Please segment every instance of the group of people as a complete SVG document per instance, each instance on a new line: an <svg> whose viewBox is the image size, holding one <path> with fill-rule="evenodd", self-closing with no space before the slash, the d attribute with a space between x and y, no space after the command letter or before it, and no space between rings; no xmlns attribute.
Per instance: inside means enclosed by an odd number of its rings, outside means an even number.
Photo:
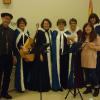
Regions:
<svg viewBox="0 0 100 100"><path fill-rule="evenodd" d="M15 87L16 91L24 93L26 89L33 91L44 92L48 92L49 90L58 91L62 91L65 89L69 89L87 87L83 94L93 93L93 96L97 97L99 93L100 79L99 77L100 73L100 35L100 27L99 23L100 21L98 16L94 13L93 13L89 16L88 21L83 27L83 29L79 28L78 26L77 19L73 18L72 17L69 21L69 27L67 27L67 24L65 19L58 19L57 22L57 28L54 30L52 30L52 25L51 21L47 18L45 18L37 28L35 35L33 39L33 44L31 49L24 48L24 45L30 36L29 30L26 28L27 24L27 23L26 19L22 17L17 20L17 28L16 30L12 30L9 26L10 23L13 17L12 14L8 13L2 13L1 15L2 23L0 26L0 84L1 88L0 97L4 97L5 98L10 99L13 97L8 94L8 91L13 64L14 65L16 66L15 77ZM28 61L20 55L20 49L34 55L34 60L32 61Z"/></svg>

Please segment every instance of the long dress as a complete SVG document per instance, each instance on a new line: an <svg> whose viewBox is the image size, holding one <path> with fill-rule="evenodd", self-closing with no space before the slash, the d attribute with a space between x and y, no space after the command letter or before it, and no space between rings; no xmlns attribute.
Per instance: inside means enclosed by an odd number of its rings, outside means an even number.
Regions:
<svg viewBox="0 0 100 100"><path fill-rule="evenodd" d="M52 39L51 44L51 52L52 66L52 90L57 91L61 90L61 86L60 81L59 70L58 72L59 69L57 67L57 57L56 50L57 52L56 48L57 50L56 41L56 40L58 33L57 31L53 31L51 35L51 41Z"/></svg>
<svg viewBox="0 0 100 100"><path fill-rule="evenodd" d="M81 55L80 51L75 50L76 48L75 44L76 45L75 43L71 43L70 45L70 49L68 49L72 51L69 51L69 64L68 79L68 88L81 87L83 87L84 82L83 78L84 80L83 75L83 71L81 67L81 59L80 61L81 56L80 53ZM75 32L71 32L71 30L69 29L67 30L67 34L72 35L76 35L75 41L76 43L81 41L81 36L82 34L81 29L80 31L78 27L77 27Z"/></svg>
<svg viewBox="0 0 100 100"><path fill-rule="evenodd" d="M58 77L61 89L62 88L63 89L67 89L68 77L68 67L69 57L68 53L69 47L67 44L67 40L65 36L63 35L66 34L66 30L62 31L61 32L58 28L56 31L58 35L57 34L56 43L56 53L57 67L56 66L57 69Z"/></svg>
<svg viewBox="0 0 100 100"><path fill-rule="evenodd" d="M35 91L42 92L46 92L50 90L51 88L51 79L52 81L51 76L51 60L50 47L52 46L46 47L45 45L50 43L51 33L51 31L45 31L45 30L41 28L40 30L39 28L36 34L35 41L36 41L35 44L35 51L34 49L35 53L34 51L35 55L35 59L33 63L33 67L31 71L30 85L29 89ZM43 57L43 61L40 60L40 53Z"/></svg>
<svg viewBox="0 0 100 100"><path fill-rule="evenodd" d="M99 85L100 83L100 76L99 78L100 74L100 51L98 51L97 56L97 65L96 69L98 78L99 80ZM95 27L95 30L99 37L100 35L100 23L98 24L97 24L93 27Z"/></svg>
<svg viewBox="0 0 100 100"><path fill-rule="evenodd" d="M16 53L17 61L15 75L15 87L16 91L20 92L24 92L26 88L27 90L28 88L28 80L30 69L30 65L31 67L30 62L23 61L25 60L21 58L23 57L21 57L19 51L21 46L23 46L25 42L28 38L29 36L29 32L27 31L22 32L20 29L16 29L15 31L16 37Z"/></svg>

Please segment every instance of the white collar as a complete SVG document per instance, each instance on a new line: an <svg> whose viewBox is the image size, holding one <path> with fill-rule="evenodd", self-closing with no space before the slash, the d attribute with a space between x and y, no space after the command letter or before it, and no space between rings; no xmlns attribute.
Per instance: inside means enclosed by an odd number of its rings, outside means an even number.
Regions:
<svg viewBox="0 0 100 100"><path fill-rule="evenodd" d="M44 32L47 32L42 28L38 28L38 30L40 30ZM51 29L50 28L48 32L50 32Z"/></svg>
<svg viewBox="0 0 100 100"><path fill-rule="evenodd" d="M98 23L94 25L94 29L96 26L100 26L100 23Z"/></svg>
<svg viewBox="0 0 100 100"><path fill-rule="evenodd" d="M38 28L38 30L40 30L44 32L46 31L42 28Z"/></svg>
<svg viewBox="0 0 100 100"><path fill-rule="evenodd" d="M71 33L76 33L81 29L77 26L76 30L73 32L72 32L70 28L67 28L67 32L68 31Z"/></svg>
<svg viewBox="0 0 100 100"><path fill-rule="evenodd" d="M27 29L26 27L24 31L23 31L19 28L16 29L21 33L22 33L26 34L28 30Z"/></svg>
<svg viewBox="0 0 100 100"><path fill-rule="evenodd" d="M68 30L66 29L62 30L64 31L60 31L58 28L54 30L58 31L57 32L61 34L62 33L64 33Z"/></svg>

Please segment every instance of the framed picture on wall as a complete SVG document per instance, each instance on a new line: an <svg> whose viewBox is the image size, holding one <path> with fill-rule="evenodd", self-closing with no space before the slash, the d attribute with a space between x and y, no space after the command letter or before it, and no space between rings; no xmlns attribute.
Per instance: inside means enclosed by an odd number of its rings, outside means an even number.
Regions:
<svg viewBox="0 0 100 100"><path fill-rule="evenodd" d="M11 4L11 0L3 0L3 3L6 4Z"/></svg>

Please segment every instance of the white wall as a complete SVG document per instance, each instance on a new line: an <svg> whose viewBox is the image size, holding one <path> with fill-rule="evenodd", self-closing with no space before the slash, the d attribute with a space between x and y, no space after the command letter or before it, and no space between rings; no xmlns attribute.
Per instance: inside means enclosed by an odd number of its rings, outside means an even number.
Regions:
<svg viewBox="0 0 100 100"><path fill-rule="evenodd" d="M13 21L16 22L17 18L21 17L25 17L27 19L28 23L28 27L32 35L34 34L35 29L35 25L38 21L40 23L42 19L46 17L46 18L50 18L53 23L53 28L56 24L56 22L58 18L64 18L68 21L70 18L74 17L78 19L78 23L81 28L83 24L87 21L88 15L88 7L89 3L88 5L89 0L12 0L12 4L10 6L6 6L2 4L2 0L0 0L0 12L8 11L12 13L14 16L14 17ZM93 0L94 6L94 12L96 12L100 17L100 0Z"/></svg>

